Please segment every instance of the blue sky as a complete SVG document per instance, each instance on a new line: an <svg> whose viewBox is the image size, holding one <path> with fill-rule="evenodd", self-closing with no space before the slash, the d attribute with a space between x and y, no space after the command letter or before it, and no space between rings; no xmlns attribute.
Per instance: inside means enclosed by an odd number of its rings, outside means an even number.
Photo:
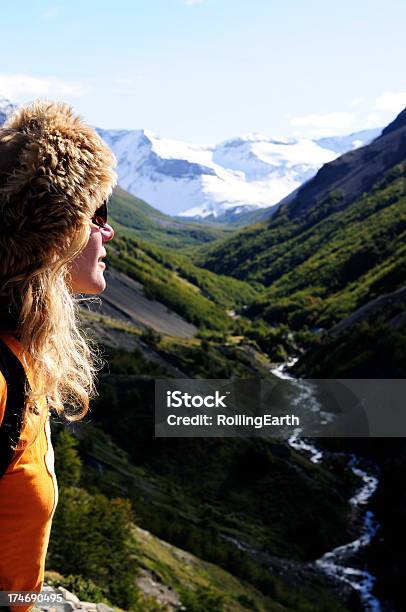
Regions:
<svg viewBox="0 0 406 612"><path fill-rule="evenodd" d="M149 129L162 136L200 143L213 143L249 132L260 132L269 136L317 136L348 133L363 128L385 125L406 105L405 59L406 55L406 2L402 0L334 0L143 0L73 0L57 2L42 0L14 0L1 6L0 44L2 61L0 69L0 94L19 104L40 97L68 101L91 124L106 128Z"/></svg>

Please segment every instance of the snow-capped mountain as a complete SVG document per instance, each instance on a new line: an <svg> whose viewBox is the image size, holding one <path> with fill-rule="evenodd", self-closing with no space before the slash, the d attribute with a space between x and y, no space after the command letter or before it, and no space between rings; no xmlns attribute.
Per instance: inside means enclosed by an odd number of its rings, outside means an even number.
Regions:
<svg viewBox="0 0 406 612"><path fill-rule="evenodd" d="M195 145L184 142L162 138L147 130L107 130L97 129L99 133L117 155L119 182L122 187L165 213L192 218L217 218L229 213L245 212L274 205L313 176L322 165L336 158L341 152L369 142L380 133L367 131L345 137L331 138L327 145L323 142L308 139L272 138L259 134L250 134L215 145Z"/></svg>
<svg viewBox="0 0 406 612"><path fill-rule="evenodd" d="M9 114L11 114L17 107L17 106L11 103L8 99L3 96L0 95L0 126L4 123Z"/></svg>

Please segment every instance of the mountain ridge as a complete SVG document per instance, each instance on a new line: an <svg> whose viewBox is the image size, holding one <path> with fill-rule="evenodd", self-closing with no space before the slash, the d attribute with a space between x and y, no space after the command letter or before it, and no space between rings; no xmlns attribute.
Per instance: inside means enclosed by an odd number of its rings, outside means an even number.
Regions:
<svg viewBox="0 0 406 612"><path fill-rule="evenodd" d="M119 179L123 188L147 201L160 210L170 214L191 219L218 219L229 214L235 217L241 214L274 206L291 192L313 176L321 165L337 157L338 153L329 149L310 139L273 138L258 134L249 134L214 145L192 145L188 143L158 137L148 130L119 131L98 129L100 135L109 145L117 156ZM329 139L339 149L340 143L361 142L357 137L370 139L380 131L361 131L349 136Z"/></svg>
<svg viewBox="0 0 406 612"><path fill-rule="evenodd" d="M344 154L321 168L313 179L299 188L297 195L289 204L289 210L292 217L303 213L312 205L318 205L332 190L341 189L340 206L344 207L370 188L376 179L377 174L382 174L392 167L404 160L406 143L406 108L383 130L381 135L368 145L359 148Z"/></svg>

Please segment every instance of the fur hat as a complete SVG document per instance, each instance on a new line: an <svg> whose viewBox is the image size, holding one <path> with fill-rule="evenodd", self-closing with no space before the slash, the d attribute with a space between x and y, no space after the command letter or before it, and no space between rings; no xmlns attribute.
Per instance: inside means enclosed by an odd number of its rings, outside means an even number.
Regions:
<svg viewBox="0 0 406 612"><path fill-rule="evenodd" d="M0 131L0 283L13 276L38 269L52 252L61 253L77 230L91 219L95 211L110 195L117 181L115 157L93 128L83 122L80 116L75 115L68 104L37 99L32 104L21 107L9 117Z"/></svg>

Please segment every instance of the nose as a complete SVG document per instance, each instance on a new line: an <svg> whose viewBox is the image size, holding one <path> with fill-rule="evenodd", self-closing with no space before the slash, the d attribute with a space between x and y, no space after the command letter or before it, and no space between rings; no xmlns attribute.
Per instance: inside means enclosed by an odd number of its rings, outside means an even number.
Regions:
<svg viewBox="0 0 406 612"><path fill-rule="evenodd" d="M113 238L115 234L113 227L107 223L100 229L102 236L103 242L107 242L113 239Z"/></svg>

